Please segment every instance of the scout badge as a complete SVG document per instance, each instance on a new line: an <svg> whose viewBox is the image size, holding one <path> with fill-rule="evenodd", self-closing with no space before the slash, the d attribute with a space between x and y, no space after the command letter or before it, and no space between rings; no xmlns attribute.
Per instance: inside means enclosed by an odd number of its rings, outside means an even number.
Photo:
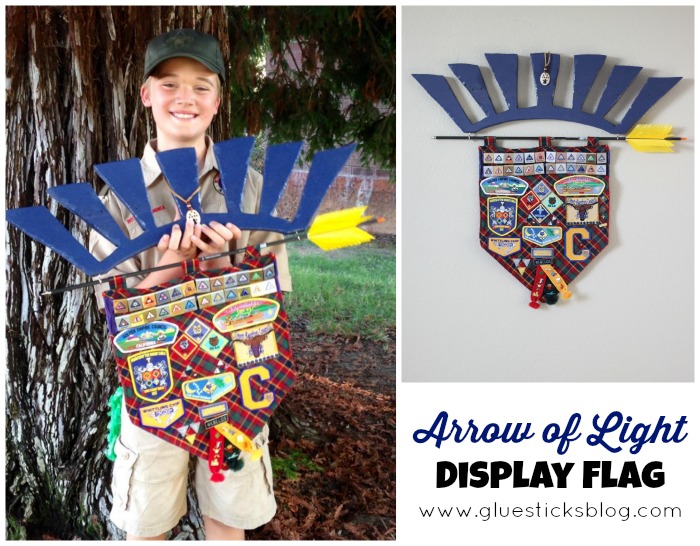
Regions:
<svg viewBox="0 0 700 546"><path fill-rule="evenodd" d="M116 250L99 263L45 207L29 207L6 211L8 221L98 280L46 292L50 294L109 281L111 289L103 294L108 325L115 353L121 387L110 400L110 428L107 447L110 454L119 432L119 416L122 396L131 421L143 429L207 461L214 481L224 480L223 470L241 468L240 451L250 452L254 460L262 454L254 440L293 384L294 374L287 316L278 282L274 254L261 255L259 249L248 247L240 264L216 270L200 271L196 260L174 265L183 268L183 277L146 290L125 287L126 275L103 279L99 276L123 261L156 244L163 234L170 232L173 224L157 227L150 209L138 159L96 165L96 171L143 228L143 234L131 241L115 223L89 184L69 184L51 188L48 194L114 244ZM214 144L228 213L203 213L198 195L191 190L198 186L196 157L193 149L179 149L156 154L161 170L175 193L193 197L177 201L182 225L188 212L204 221L234 222L239 228L282 232L286 236L280 243L308 239L326 250L370 241L373 237L359 227L380 220L364 216L364 207L324 214L311 221L324 196L355 146L348 146L315 154L296 215L290 220L272 215L301 148L301 142L268 147L259 214L241 213L240 204L254 139L242 138ZM233 251L201 259L212 259L240 251Z"/></svg>
<svg viewBox="0 0 700 546"><path fill-rule="evenodd" d="M584 110L584 104L606 59L604 55L574 55L573 99L571 108L554 105L554 94L560 66L560 55L539 52L530 56L537 103L534 107L521 107L518 102L518 56L514 54L487 54L486 58L506 103L505 110L497 112L478 66L469 64L450 64L453 73L486 116L474 122L465 111L445 76L426 74L412 74L417 81L467 135L434 137L447 140L484 140L479 150L480 245L531 292L530 306L537 309L541 302L556 303L559 297L570 299L569 284L607 244L610 218L610 150L603 140L624 140L639 152L672 152L674 142L684 138L671 136L671 126L664 125L633 125L682 78L648 78L617 125L605 118L641 71L640 67L614 65L593 113ZM532 137L482 136L471 133L512 120L552 119L575 122L597 127L619 135L612 137ZM532 148L505 148L497 145L497 140L539 140L539 146ZM582 140L586 144L572 147L552 146L552 140Z"/></svg>

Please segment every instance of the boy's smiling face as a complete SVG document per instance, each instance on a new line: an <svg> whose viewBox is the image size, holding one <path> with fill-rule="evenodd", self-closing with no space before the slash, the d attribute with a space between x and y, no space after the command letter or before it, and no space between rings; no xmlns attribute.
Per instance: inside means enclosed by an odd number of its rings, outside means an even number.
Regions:
<svg viewBox="0 0 700 546"><path fill-rule="evenodd" d="M219 76L197 61L183 57L175 57L167 60L160 64L146 83L141 87L141 97L144 105L151 108L156 126L159 151L183 147L199 147L203 145L206 131L210 125L220 103L220 85Z"/></svg>

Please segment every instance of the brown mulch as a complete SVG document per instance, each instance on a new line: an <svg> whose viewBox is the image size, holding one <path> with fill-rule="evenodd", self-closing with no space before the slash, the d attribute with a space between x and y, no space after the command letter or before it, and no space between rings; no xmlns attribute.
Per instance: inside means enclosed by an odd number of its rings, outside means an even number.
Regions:
<svg viewBox="0 0 700 546"><path fill-rule="evenodd" d="M396 540L395 515L395 335L390 333L391 343L379 343L357 337L349 339L339 337L312 339L301 321L292 326L292 345L298 374L297 381L272 419L271 450L273 458L288 459L301 451L313 464L297 464L298 477L275 475L275 492L278 505L277 515L270 523L247 534L248 539L319 540Z"/></svg>

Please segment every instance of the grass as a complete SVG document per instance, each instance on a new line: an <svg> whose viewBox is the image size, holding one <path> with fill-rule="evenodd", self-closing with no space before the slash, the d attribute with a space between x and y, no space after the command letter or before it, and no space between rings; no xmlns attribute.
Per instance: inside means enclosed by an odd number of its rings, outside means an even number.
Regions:
<svg viewBox="0 0 700 546"><path fill-rule="evenodd" d="M389 330L395 328L396 318L395 245L375 241L365 245L327 252L322 251L309 242L305 242L288 246L289 261L293 284L293 292L286 297L288 311L292 320L302 318L308 322L310 331L315 334L322 334L351 336L356 335L378 341L386 341Z"/></svg>

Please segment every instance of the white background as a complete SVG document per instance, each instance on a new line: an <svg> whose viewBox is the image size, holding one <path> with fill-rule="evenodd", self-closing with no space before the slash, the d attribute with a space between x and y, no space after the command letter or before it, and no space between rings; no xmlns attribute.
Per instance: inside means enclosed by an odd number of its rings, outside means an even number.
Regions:
<svg viewBox="0 0 700 546"><path fill-rule="evenodd" d="M694 13L691 7L590 7L563 8L546 6L525 8L403 7L401 31L399 214L399 373L397 417L397 519L399 544L542 545L697 545L700 529L697 421L698 389L694 380L694 93ZM523 57L544 50L570 57L584 53L607 54L609 63L643 66L642 76L683 76L683 80L640 121L646 123L668 123L689 140L670 155L640 155L621 143L611 144L613 214L610 244L571 286L574 297L566 304L534 311L527 306L530 294L478 245L478 144L437 142L429 136L460 133L455 124L413 79L411 73L451 74L447 63L487 64L483 53L516 53ZM487 461L524 461L528 470L538 461L575 463L567 489L514 489L506 483L498 489L435 488L436 461L460 462ZM686 439L679 444L649 443L635 456L627 443L618 455L585 443L595 415L619 411L636 423L655 424L661 415L670 423L686 415ZM445 442L442 448L413 442L414 431L428 428L443 409L465 428L471 418L476 424L530 422L537 437L519 444ZM502 507L546 505L630 507L631 518L490 518L423 518L418 507L479 507L496 503ZM667 484L658 489L582 489L581 472L584 460L609 460L618 471L626 460L636 461L640 469L651 460L662 461ZM515 122L485 131L491 134L604 134L598 130L560 121ZM573 412L582 414L581 436L563 456L538 436L549 422L565 423ZM681 518L631 517L641 507L680 507Z"/></svg>
<svg viewBox="0 0 700 546"><path fill-rule="evenodd" d="M487 384L405 384L401 386L398 419L398 456L397 523L399 544L467 544L475 546L501 546L513 544L539 546L588 546L592 544L626 546L689 546L698 544L698 455L697 430L693 417L697 417L697 390L694 385L600 385L583 387L569 384L547 385ZM555 463L575 462L565 489L526 488L514 489L511 481L504 481L498 489L460 488L456 485L440 489L436 488L436 461L454 462L495 461L525 461L525 473L532 470L536 461ZM670 423L686 415L690 423L682 429L689 434L681 443L646 444L637 455L630 454L631 443L623 444L623 450L616 454L586 443L586 436L595 432L592 425L595 414L608 415L613 410L634 418L632 423L655 424L663 414ZM480 428L490 423L531 423L536 436L519 444L454 442L449 439L438 450L433 442L418 444L412 440L415 430L430 428L438 413L444 410L465 429L470 419ZM596 481L591 489L582 488L582 461L613 461L613 478L625 461L636 461L640 470L650 461L662 461L666 484L658 488L625 488L601 489ZM483 522L477 513L481 506L492 506L495 501L501 507L556 506L581 506L630 507L630 519L591 517L495 517ZM581 413L580 438L573 442L565 455L557 455L556 444L547 444L540 439L545 426L554 422L564 426L574 412ZM439 518L436 511L432 518L422 518L419 507L473 507L469 518ZM682 517L650 518L633 517L634 510L643 507L679 507ZM605 437L612 446L618 444L619 433Z"/></svg>
<svg viewBox="0 0 700 546"><path fill-rule="evenodd" d="M412 381L693 381L693 224L694 170L693 115L693 7L569 7L542 7L404 7L402 35L402 171L400 179L402 211L403 380ZM611 198L610 243L571 284L572 299L534 311L528 305L531 293L479 245L478 142L432 140L433 135L461 135L459 128L410 74L423 73L446 75L465 98L468 94L450 71L448 63L475 63L490 78L484 53L517 53L521 58L519 78L529 84L531 105L535 99L528 55L546 50L564 57L555 99L570 107L573 54L607 54L603 72L609 73L614 64L643 66L635 90L650 76L683 76L682 80L639 121L669 124L689 141L676 146L676 154L642 154L622 142L611 143ZM537 120L508 123L484 130L481 134L522 135L606 135L603 130L568 122ZM506 140L504 145L529 146L527 142Z"/></svg>

